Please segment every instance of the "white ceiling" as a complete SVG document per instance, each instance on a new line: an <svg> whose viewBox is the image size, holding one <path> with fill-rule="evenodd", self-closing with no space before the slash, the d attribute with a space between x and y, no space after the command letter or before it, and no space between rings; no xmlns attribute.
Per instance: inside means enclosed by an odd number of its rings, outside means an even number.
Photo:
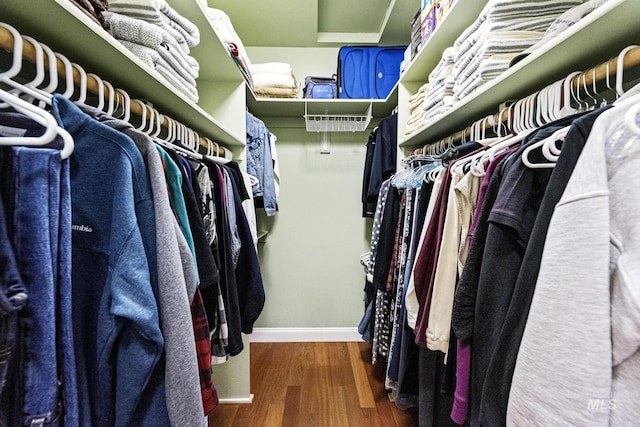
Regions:
<svg viewBox="0 0 640 427"><path fill-rule="evenodd" d="M410 22L420 8L420 0L265 0L261 1L241 0L207 0L209 6L223 10L228 14L237 33L245 46L268 47L328 47L355 44L394 45L408 45L410 38Z"/></svg>

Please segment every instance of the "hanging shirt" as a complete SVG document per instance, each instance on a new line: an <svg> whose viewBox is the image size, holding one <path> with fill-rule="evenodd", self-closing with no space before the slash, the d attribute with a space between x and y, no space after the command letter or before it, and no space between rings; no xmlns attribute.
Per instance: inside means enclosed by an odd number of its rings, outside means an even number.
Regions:
<svg viewBox="0 0 640 427"><path fill-rule="evenodd" d="M213 244L216 238L215 219L215 210L213 196L213 184L210 178L208 168L203 163L190 160L191 167L194 169L194 173L197 180L199 191L199 205L205 231L209 245Z"/></svg>
<svg viewBox="0 0 640 427"><path fill-rule="evenodd" d="M562 144L562 150L550 176L523 258L504 322L508 326L501 329L500 336L489 365L485 379L481 412L482 419L505 423L510 386L520 342L526 323L527 316L533 295L549 223L555 207L564 190L595 121L607 108L603 108L574 120Z"/></svg>
<svg viewBox="0 0 640 427"><path fill-rule="evenodd" d="M415 331L420 304L415 289L415 264L421 248L424 244L425 235L434 210L436 200L442 181L442 176L446 173L446 169L442 168L432 185L428 202L419 239L414 256L414 263L409 280L407 291L405 298L405 305L407 312L407 325Z"/></svg>
<svg viewBox="0 0 640 427"><path fill-rule="evenodd" d="M364 216L372 216L371 208L375 207L376 202L382 182L389 178L396 170L397 154L397 113L381 120L377 130L374 134L375 141L370 141L365 167L365 171L369 173L363 177L363 202ZM371 149L372 153L368 154ZM368 163L370 160L370 167Z"/></svg>
<svg viewBox="0 0 640 427"><path fill-rule="evenodd" d="M439 249L434 275L434 282L431 302L425 335L427 348L435 351L438 350L446 354L448 350L452 306L457 274L457 257L460 235L459 212L454 190L462 177L454 172L451 168L452 174L442 234L442 242Z"/></svg>
<svg viewBox="0 0 640 427"><path fill-rule="evenodd" d="M362 189L361 199L362 205L362 216L372 218L374 217L377 204L377 198L369 201L367 201L367 196L373 161L373 156L375 145L377 127L369 134L366 148Z"/></svg>
<svg viewBox="0 0 640 427"><path fill-rule="evenodd" d="M175 162L163 147L155 146L160 154L165 172L171 204L183 234L191 250L194 264L197 266L195 246L187 212L186 205L182 191L182 173ZM199 283L199 276L197 275Z"/></svg>
<svg viewBox="0 0 640 427"><path fill-rule="evenodd" d="M471 372L471 421L473 425L480 416L481 399L475 398L483 396L483 387L489 362L494 352L497 340L504 323L504 319L522 261L525 249L552 169L540 168L528 168L522 161L521 154L530 145L547 138L560 129L570 125L575 117L567 117L545 125L527 136L518 150L504 162L502 181L490 214L484 253L481 266L476 296L474 319ZM530 153L542 157L541 150L535 150Z"/></svg>
<svg viewBox="0 0 640 427"><path fill-rule="evenodd" d="M190 230L194 245L195 255L200 287L203 288L214 285L219 282L219 274L217 266L210 248L197 198L195 194L194 185L197 189L197 178L195 178L190 164L185 158L174 151L169 149L164 149L174 161L182 174L181 187L181 191L185 206Z"/></svg>
<svg viewBox="0 0 640 427"><path fill-rule="evenodd" d="M421 346L426 346L426 332L433 288L438 255L440 246L442 241L442 237L451 176L450 172L447 167L447 172L443 175L442 183L435 202L433 215L427 227L424 244L421 248L414 267L415 285L415 290L419 306L416 322L416 343Z"/></svg>

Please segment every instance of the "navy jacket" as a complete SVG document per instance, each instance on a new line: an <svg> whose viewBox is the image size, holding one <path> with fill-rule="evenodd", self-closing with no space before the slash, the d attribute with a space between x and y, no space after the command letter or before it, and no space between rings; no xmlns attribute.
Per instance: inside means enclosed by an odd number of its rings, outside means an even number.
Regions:
<svg viewBox="0 0 640 427"><path fill-rule="evenodd" d="M133 142L125 135L94 120L69 101L56 94L53 101L53 111L59 123L74 137L75 147L71 159L71 183L73 234L72 297L75 351L77 367L81 425L130 425L137 417L138 405L147 387L153 371L162 353L163 341L159 325L157 304L151 284L149 260L141 232L154 223L154 217L138 218L138 207L152 202L150 188L143 159Z"/></svg>

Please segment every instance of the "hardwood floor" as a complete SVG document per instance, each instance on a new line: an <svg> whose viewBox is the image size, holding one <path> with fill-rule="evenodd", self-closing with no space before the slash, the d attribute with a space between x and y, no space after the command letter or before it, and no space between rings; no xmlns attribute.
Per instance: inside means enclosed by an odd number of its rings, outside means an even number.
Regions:
<svg viewBox="0 0 640 427"><path fill-rule="evenodd" d="M234 405L220 405L209 417L210 427L387 427L412 427L418 425L416 408L401 412L388 398L383 386L384 378L382 364L371 365L371 344L351 342L344 343L251 343L251 384L254 400L252 404Z"/></svg>

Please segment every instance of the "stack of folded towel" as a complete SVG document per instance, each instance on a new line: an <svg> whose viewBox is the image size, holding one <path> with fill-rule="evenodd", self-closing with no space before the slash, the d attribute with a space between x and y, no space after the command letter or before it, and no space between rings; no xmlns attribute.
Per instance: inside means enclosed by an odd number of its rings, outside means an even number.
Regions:
<svg viewBox="0 0 640 427"><path fill-rule="evenodd" d="M297 83L290 64L277 62L269 62L271 63L253 64L251 69L253 80L253 92L257 97L278 98L297 98Z"/></svg>
<svg viewBox="0 0 640 427"><path fill-rule="evenodd" d="M423 118L423 123L428 123L451 108L455 102L453 94L454 81L452 76L452 72L454 67L454 59L455 49L448 48L443 51L442 59L429 75L429 80L430 90L425 96L422 107L425 112Z"/></svg>
<svg viewBox="0 0 640 427"><path fill-rule="evenodd" d="M251 63L244 46L240 38L236 32L228 15L223 10L212 8L207 8L207 16L217 35L226 46L230 54L238 66L248 84L252 87L253 85L251 70Z"/></svg>
<svg viewBox="0 0 640 427"><path fill-rule="evenodd" d="M462 33L450 48L445 49L441 60L429 76L428 90L424 96L422 108L425 112L423 116L422 127L426 126L452 108L457 102L466 97L485 83L494 79L508 69L512 59L540 41L546 30L556 18L566 11L583 3L583 0L489 0L479 17ZM407 123L407 131L416 132L415 118L412 114Z"/></svg>
<svg viewBox="0 0 640 427"><path fill-rule="evenodd" d="M419 89L417 93L409 97L408 101L409 111L409 117L407 121L407 125L405 129L404 133L407 137L420 129L423 125L425 112L422 106L425 96L425 95L429 89L429 83L424 83Z"/></svg>
<svg viewBox="0 0 640 427"><path fill-rule="evenodd" d="M190 49L199 43L199 32L197 27L188 20L180 15L163 0L109 0L109 12L104 13L111 26L113 36L136 56L160 74L174 87L192 101L197 102L199 98L196 86L196 79L199 73L199 64L193 57L189 55Z"/></svg>
<svg viewBox="0 0 640 427"><path fill-rule="evenodd" d="M550 41L598 8L608 2L610 0L589 0L580 5L569 9L554 20L547 28L544 35L540 41L523 52L512 60L510 66L513 66L525 57L546 45Z"/></svg>
<svg viewBox="0 0 640 427"><path fill-rule="evenodd" d="M512 59L523 51L540 41L545 31L557 17L569 9L582 3L582 0L541 0L537 1L515 0L493 0L488 2L478 18L455 42L455 64L452 74L455 81L453 92L457 99L462 99L479 87L507 70Z"/></svg>

